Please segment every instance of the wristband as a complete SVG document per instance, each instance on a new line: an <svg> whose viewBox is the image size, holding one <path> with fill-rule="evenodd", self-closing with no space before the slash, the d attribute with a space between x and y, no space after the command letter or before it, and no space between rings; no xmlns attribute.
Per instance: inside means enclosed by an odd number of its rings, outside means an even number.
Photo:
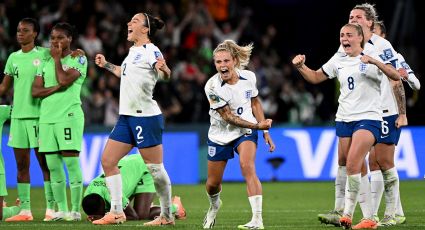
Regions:
<svg viewBox="0 0 425 230"><path fill-rule="evenodd" d="M263 130L263 133L269 133L269 130Z"/></svg>

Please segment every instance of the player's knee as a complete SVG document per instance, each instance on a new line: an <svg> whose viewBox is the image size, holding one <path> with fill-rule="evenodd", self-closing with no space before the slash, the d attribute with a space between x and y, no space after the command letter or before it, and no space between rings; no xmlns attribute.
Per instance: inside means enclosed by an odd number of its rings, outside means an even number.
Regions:
<svg viewBox="0 0 425 230"><path fill-rule="evenodd" d="M245 177L250 177L255 175L255 166L254 164L246 163L242 163L240 164L242 175Z"/></svg>

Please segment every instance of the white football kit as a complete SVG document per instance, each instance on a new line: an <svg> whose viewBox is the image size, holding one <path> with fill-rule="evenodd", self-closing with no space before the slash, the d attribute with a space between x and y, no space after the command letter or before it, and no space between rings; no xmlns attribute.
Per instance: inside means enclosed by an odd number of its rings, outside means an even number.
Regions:
<svg viewBox="0 0 425 230"><path fill-rule="evenodd" d="M360 59L361 55L352 58L344 53L337 52L329 61L322 66L323 72L331 79L337 77L340 83L340 95L338 99L339 104L335 121L349 122L363 120L375 120L382 121L381 113L379 108L381 107L380 96L380 87L381 81L384 75L376 65L363 63ZM375 59L379 59L376 52L370 50L367 54Z"/></svg>
<svg viewBox="0 0 425 230"><path fill-rule="evenodd" d="M211 77L207 82L204 89L210 104L210 126L208 134L209 139L214 142L221 145L225 145L245 134L251 133L252 129L243 128L229 124L224 120L216 110L217 109L229 105L231 112L245 120L254 123L258 123L252 112L251 99L258 96L258 90L256 86L256 77L253 72L246 70L237 70L239 77L239 79L237 83L233 85L225 84L218 73Z"/></svg>
<svg viewBox="0 0 425 230"><path fill-rule="evenodd" d="M153 100L153 91L156 83L160 77L154 67L158 57L162 57L162 54L158 48L158 47L151 43L138 47L134 46L130 48L128 56L124 60L121 66L121 77L119 107L119 114L140 117L152 116L161 114L160 108L155 100Z"/></svg>

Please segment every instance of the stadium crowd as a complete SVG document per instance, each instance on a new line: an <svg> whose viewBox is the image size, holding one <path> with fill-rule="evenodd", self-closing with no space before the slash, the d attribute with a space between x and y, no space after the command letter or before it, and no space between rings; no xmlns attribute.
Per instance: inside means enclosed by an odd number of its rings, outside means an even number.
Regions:
<svg viewBox="0 0 425 230"><path fill-rule="evenodd" d="M34 17L39 19L41 30L39 41L41 45L47 46L49 37L48 32L56 22L65 21L75 26L79 32L79 38L72 44L77 48L83 49L89 59L88 74L82 92L82 98L86 124L113 126L118 118L118 102L119 80L106 71L102 71L94 65L94 54L99 53L107 54L112 63L121 63L131 45L126 39L127 29L126 23L132 13L145 11L164 20L166 24L165 29L157 33L155 42L163 52L172 72L172 81L159 83L154 96L160 105L167 123L208 122L208 105L203 90L205 83L215 70L212 61L212 49L221 41L230 38L241 44L254 43L254 50L249 68L256 73L258 86L266 116L279 123L311 125L333 122L338 88L335 83L313 86L305 82L291 66L290 61L296 49L289 44L282 44L280 40L289 29L280 28L276 21L265 19L253 7L244 1L214 0L192 1L179 0L173 1L123 1L101 0L88 1L78 0L61 0L56 2L44 1L25 1L7 0L0 4L0 68L3 69L8 55L17 48L15 34L17 22L24 17ZM410 114L423 114L418 95L407 92L408 110ZM12 91L1 99L2 104L11 103ZM328 50L336 50L337 45L335 41L335 46Z"/></svg>

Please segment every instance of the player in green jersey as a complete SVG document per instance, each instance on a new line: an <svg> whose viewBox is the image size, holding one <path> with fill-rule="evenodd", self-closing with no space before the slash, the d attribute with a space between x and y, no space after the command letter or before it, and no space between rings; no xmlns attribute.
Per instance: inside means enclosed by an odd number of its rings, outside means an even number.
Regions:
<svg viewBox="0 0 425 230"><path fill-rule="evenodd" d="M0 150L0 202L3 206L0 210L0 220L3 220L7 218L18 214L20 210L19 206L5 207L4 198L7 194L6 183L5 170L3 157L1 151L1 147ZM0 105L0 147L1 145L1 139L3 126L4 122L10 118L11 109L10 106L4 105Z"/></svg>
<svg viewBox="0 0 425 230"><path fill-rule="evenodd" d="M53 195L50 183L50 177L44 154L39 153L38 148L38 126L40 103L40 99L31 97L31 88L38 66L45 60L49 53L47 48L40 47L35 45L35 41L39 33L40 28L36 20L31 18L24 18L19 23L17 29L16 37L21 49L11 54L8 58L4 72L5 75L0 86L0 95L4 95L11 87L13 82L13 110L11 116L11 125L8 145L13 148L17 166L17 182L18 196L21 202L21 212L17 215L7 219L6 221L29 221L33 219L31 211L30 198L30 175L29 171L30 161L30 152L33 148L36 155L43 174L46 204L46 218L49 219L54 211L54 204Z"/></svg>
<svg viewBox="0 0 425 230"><path fill-rule="evenodd" d="M81 220L80 210L82 195L82 174L79 159L79 154L81 147L84 125L84 115L81 106L80 94L82 85L86 76L87 68L87 61L86 56L72 57L71 43L73 39L73 27L67 23L58 23L52 29L50 36L50 57L39 66L32 88L32 96L42 98L40 109L39 151L45 153L47 162L51 175L51 181L54 199L58 206L58 212L56 212L54 220ZM64 162L68 171L71 194L71 212L69 213L68 205L66 195L66 178L63 166Z"/></svg>
<svg viewBox="0 0 425 230"><path fill-rule="evenodd" d="M122 177L122 182L123 206L126 207L124 210L127 220L140 220L153 219L160 214L160 207L156 206L151 206L156 192L153 179L144 161L140 154L132 154L121 159L118 164ZM84 196L82 206L90 221L96 220L102 218L110 209L111 201L111 197L107 187L104 174L102 174L92 180L84 192ZM186 213L179 196L174 197L171 209L177 219L182 219L186 218ZM129 204L132 199L133 201L133 205Z"/></svg>

